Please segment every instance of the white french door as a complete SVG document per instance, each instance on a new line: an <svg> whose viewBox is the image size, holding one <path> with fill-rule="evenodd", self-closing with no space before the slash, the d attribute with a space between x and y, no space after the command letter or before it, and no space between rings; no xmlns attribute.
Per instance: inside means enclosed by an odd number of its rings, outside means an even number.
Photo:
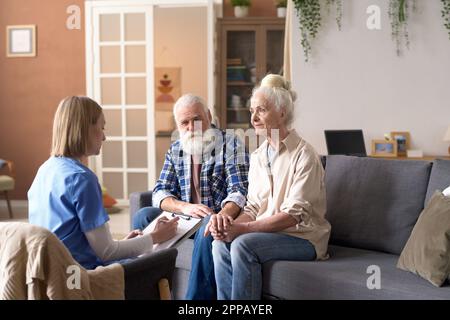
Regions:
<svg viewBox="0 0 450 320"><path fill-rule="evenodd" d="M87 45L87 72L89 73L88 94L102 105L105 114L107 139L104 143L100 154L93 164L101 184L106 187L109 193L123 203L131 192L148 190L155 184L155 155L153 77L153 5L129 5L130 2L122 1L103 6L99 3L93 3L91 8L86 8L91 32L87 32Z"/></svg>
<svg viewBox="0 0 450 320"><path fill-rule="evenodd" d="M214 23L219 1L215 0L121 0L97 1L85 0L86 22L86 67L87 95L102 105L106 121L106 138L99 156L91 159L89 165L96 173L100 182L120 204L127 204L130 192L152 190L157 179L155 149L154 58L154 6L170 7L207 6L208 66L208 102L211 107L214 100Z"/></svg>

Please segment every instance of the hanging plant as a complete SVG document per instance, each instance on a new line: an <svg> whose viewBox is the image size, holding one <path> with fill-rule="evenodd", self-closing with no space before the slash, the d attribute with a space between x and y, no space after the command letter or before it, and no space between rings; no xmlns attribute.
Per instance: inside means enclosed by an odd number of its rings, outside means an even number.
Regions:
<svg viewBox="0 0 450 320"><path fill-rule="evenodd" d="M449 40L450 38L450 0L441 0L443 7L442 12L441 10L442 16L442 17L444 20L444 26L445 26L447 30L449 35Z"/></svg>
<svg viewBox="0 0 450 320"><path fill-rule="evenodd" d="M342 12L343 5L342 0L326 0L326 4L328 13L330 13L330 9L333 4L335 7L336 21L338 28L339 32L341 30L342 24L342 20L343 10Z"/></svg>
<svg viewBox="0 0 450 320"><path fill-rule="evenodd" d="M408 27L409 9L410 5L409 4L410 0L389 0L389 10L388 12L391 23L392 37L396 44L397 55L399 56L402 54L404 45L408 50L410 42L409 38ZM414 0L412 9L416 12L416 0Z"/></svg>
<svg viewBox="0 0 450 320"><path fill-rule="evenodd" d="M301 39L301 43L305 56L305 61L308 62L311 50L312 49L311 44L312 40L316 37L319 28L321 24L320 3L319 0L293 0L296 11L297 16L299 20L300 25Z"/></svg>

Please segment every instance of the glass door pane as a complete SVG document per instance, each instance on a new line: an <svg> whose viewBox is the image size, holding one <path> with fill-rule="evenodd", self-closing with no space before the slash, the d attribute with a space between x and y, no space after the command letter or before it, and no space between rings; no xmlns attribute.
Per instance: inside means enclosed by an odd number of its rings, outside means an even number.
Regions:
<svg viewBox="0 0 450 320"><path fill-rule="evenodd" d="M226 37L227 37L226 74L226 102L226 108L227 128L250 128L249 100L253 88L256 83L256 31L228 31Z"/></svg>
<svg viewBox="0 0 450 320"><path fill-rule="evenodd" d="M283 63L284 41L284 30L269 30L267 32L266 55L267 53L266 60L266 73L278 74L282 74Z"/></svg>

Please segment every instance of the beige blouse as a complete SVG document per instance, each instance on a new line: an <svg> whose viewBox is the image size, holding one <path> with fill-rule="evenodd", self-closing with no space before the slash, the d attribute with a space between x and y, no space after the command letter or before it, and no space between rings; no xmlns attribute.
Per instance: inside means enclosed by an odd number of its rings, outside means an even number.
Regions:
<svg viewBox="0 0 450 320"><path fill-rule="evenodd" d="M291 130L289 134L280 144L279 151L269 168L267 154L268 141L266 141L251 155L249 175L249 184L247 200L244 212L254 219L261 219L274 215L279 212L283 212L292 216L299 222L295 225L280 232L308 240L315 246L318 261L328 258L327 249L331 226L325 218L326 208L326 196L324 180L324 171L319 157L313 148L297 134L296 130Z"/></svg>

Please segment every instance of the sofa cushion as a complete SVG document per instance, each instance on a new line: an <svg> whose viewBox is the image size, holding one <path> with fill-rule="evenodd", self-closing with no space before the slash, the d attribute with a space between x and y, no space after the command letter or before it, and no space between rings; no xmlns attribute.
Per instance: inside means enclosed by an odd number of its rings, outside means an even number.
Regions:
<svg viewBox="0 0 450 320"><path fill-rule="evenodd" d="M441 286L448 276L450 269L450 197L446 197L441 192L436 191L427 206L422 212L400 256L397 266L403 270L410 271L419 275L426 279L436 286Z"/></svg>
<svg viewBox="0 0 450 320"><path fill-rule="evenodd" d="M425 202L425 206L431 198L436 190L443 191L446 187L450 186L450 160L436 159L433 163L426 196Z"/></svg>
<svg viewBox="0 0 450 320"><path fill-rule="evenodd" d="M395 267L399 256L395 255L358 249L335 246L329 246L330 259L325 261L300 262L296 261L274 261L263 264L263 298L292 299L450 299L450 285L446 283L443 287L437 288L427 281L411 273L403 271ZM367 285L368 279L375 276L373 272L367 273L368 266L378 266L380 273L380 289L369 289Z"/></svg>
<svg viewBox="0 0 450 320"><path fill-rule="evenodd" d="M407 241L418 217L423 208L432 163L426 161L404 160L393 160L353 157L336 155L327 157L326 168L327 218L332 227L330 243L345 246L382 251L399 255Z"/></svg>

